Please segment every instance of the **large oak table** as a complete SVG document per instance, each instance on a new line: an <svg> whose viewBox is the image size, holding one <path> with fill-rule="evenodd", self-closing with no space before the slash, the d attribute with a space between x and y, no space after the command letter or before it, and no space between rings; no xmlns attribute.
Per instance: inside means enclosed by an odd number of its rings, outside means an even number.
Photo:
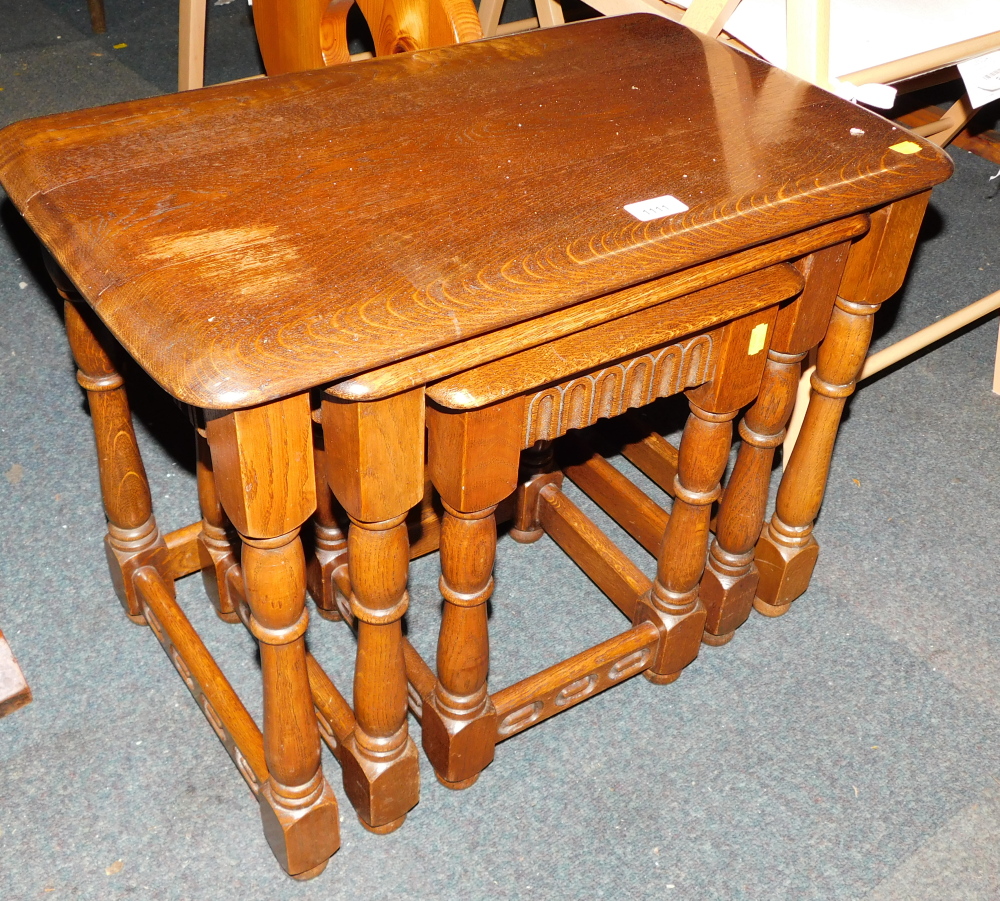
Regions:
<svg viewBox="0 0 1000 901"><path fill-rule="evenodd" d="M750 452L742 572L718 573L718 634L727 597L752 569L758 605L779 611L806 586L817 549L812 531L839 416L867 347L872 313L901 283L931 187L949 176L951 163L937 148L808 84L654 16L632 16L20 122L0 131L0 182L53 257L52 272L65 297L70 341L93 418L108 527L106 549L116 589L129 617L152 628L256 796L271 847L290 875L315 876L338 846L337 805L320 765L320 732L342 762L345 790L366 826L382 832L396 827L417 799L416 750L406 731L407 676L420 701L436 677L401 639L408 553L403 518L423 493L423 392L460 406L472 383L446 384L471 371L489 402L491 365L511 359L545 367L545 349L583 334L579 373L605 362L609 345L594 331L658 308L665 322L710 294L690 330L703 331L770 305L760 396L742 433ZM156 523L115 354L119 345L173 397L197 411L201 521L163 537ZM329 500L327 484L350 516L350 610L360 633L353 711L304 648L306 567L298 528ZM263 731L253 721L174 600L174 579L200 569L221 617L243 620L260 642L264 699ZM823 338L809 415L784 479L775 516L755 552L767 472L802 357ZM326 453L317 489L313 431L315 418L326 420ZM509 699L510 711L531 700L530 688ZM310 399L326 389L322 418Z"/></svg>

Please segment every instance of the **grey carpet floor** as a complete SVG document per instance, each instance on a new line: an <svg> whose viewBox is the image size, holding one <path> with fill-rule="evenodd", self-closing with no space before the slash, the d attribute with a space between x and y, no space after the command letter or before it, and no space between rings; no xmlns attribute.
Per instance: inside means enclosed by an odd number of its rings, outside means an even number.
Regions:
<svg viewBox="0 0 1000 901"><path fill-rule="evenodd" d="M817 533L823 549L810 591L778 621L754 615L728 647L705 650L675 685L659 688L633 680L499 746L495 762L466 793L447 792L424 763L422 799L398 833L380 838L363 831L343 797L336 762L326 753L323 762L342 803L342 846L321 878L302 885L283 876L266 846L252 798L151 634L124 619L107 579L101 544L103 525L89 417L73 375L57 303L40 266L33 237L5 199L0 234L0 621L35 692L34 703L0 722L0 899L486 899L1000 899L1000 645L996 627L1000 577L1000 399L989 391L998 327L994 317L866 383L852 401L840 435ZM167 91L174 84L175 8L152 2L108 0L109 35L90 35L84 5L76 0L0 0L0 121ZM876 346L883 346L1000 287L996 166L956 150L957 175L935 192L910 279L878 319ZM492 614L493 686L502 686L622 629L621 616L547 539L528 547L500 543ZM168 531L197 517L190 430L178 412L136 374L133 400L160 523ZM259 668L253 643L242 629L215 620L196 577L179 584L180 600L255 716L260 716ZM244 6L211 5L208 81L239 77L260 70ZM438 604L432 556L413 565L408 634L432 660ZM315 617L309 646L348 691L354 642L347 629Z"/></svg>

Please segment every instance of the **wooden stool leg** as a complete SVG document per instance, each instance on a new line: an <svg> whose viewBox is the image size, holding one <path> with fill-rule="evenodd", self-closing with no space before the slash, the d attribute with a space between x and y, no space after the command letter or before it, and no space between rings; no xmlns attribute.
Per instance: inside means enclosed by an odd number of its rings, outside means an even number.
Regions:
<svg viewBox="0 0 1000 901"><path fill-rule="evenodd" d="M101 34L106 33L106 20L104 4L104 0L88 0L88 5L92 28L92 32Z"/></svg>
<svg viewBox="0 0 1000 901"><path fill-rule="evenodd" d="M78 369L77 379L87 393L97 447L101 489L108 525L105 548L112 579L117 594L129 618L140 625L146 622L132 582L132 576L139 567L151 565L165 573L166 567L156 563L166 555L166 547L153 515L149 485L136 441L129 405L122 378L115 368L107 348L111 340L90 308L81 302L68 299L65 305L65 321L70 344Z"/></svg>
<svg viewBox="0 0 1000 901"><path fill-rule="evenodd" d="M786 466L778 493L775 514L757 544L756 561L760 575L754 607L768 616L780 616L807 587L818 556L818 545L811 531L822 502L837 430L846 399L853 391L863 365L872 332L872 316L886 299L896 292L902 284L930 195L925 192L898 201L872 213L870 231L851 246L829 325L819 351L816 370L812 379L812 391L802 428Z"/></svg>
<svg viewBox="0 0 1000 901"><path fill-rule="evenodd" d="M812 393L798 441L787 464L779 489L774 514L756 548L756 560L760 575L754 607L764 615L777 616L787 611L793 601L806 590L820 549L812 534L814 522L821 506L837 431L846 400L853 392L865 358L873 327L873 316L880 304L857 304L838 297L826 338L820 348L816 371L812 379Z"/></svg>
<svg viewBox="0 0 1000 901"><path fill-rule="evenodd" d="M639 599L633 618L634 625L650 620L661 631L661 640L646 678L657 684L672 683L699 652L708 614L699 596L699 585L705 569L712 504L721 494L721 479L727 463L732 437L732 422L742 407L758 395L776 315L774 309L746 316L720 329L713 337L714 374L711 381L687 392L691 413L686 424L679 449L677 475L674 481L674 503L658 555L657 576L649 591ZM735 492L731 504L739 501Z"/></svg>
<svg viewBox="0 0 1000 901"><path fill-rule="evenodd" d="M750 613L760 578L753 554L764 522L774 448L783 438L795 399L803 358L820 342L827 331L837 291L841 283L850 247L847 241L806 256L795 263L804 278L803 292L779 311L761 383L760 394L739 427L743 442L719 513L716 539L713 543L700 590L707 612L705 644L724 645Z"/></svg>
<svg viewBox="0 0 1000 901"><path fill-rule="evenodd" d="M716 537L711 546L708 562L701 584L700 595L707 614L704 643L715 646L726 644L750 614L760 576L754 561L754 550L765 518L770 474L775 448L783 441L785 424L790 413L804 353L784 354L771 350L768 355L759 398L746 414L739 428L742 444L719 511Z"/></svg>
<svg viewBox="0 0 1000 901"><path fill-rule="evenodd" d="M563 474L556 469L552 441L543 440L537 442L531 447L523 451L521 459L520 481L517 491L514 521L509 533L514 540L523 544L532 543L540 539L544 533L539 517L539 492L548 484L562 485Z"/></svg>
<svg viewBox="0 0 1000 901"><path fill-rule="evenodd" d="M204 66L207 0L180 0L179 9L179 45L178 68L178 90L183 91L202 87L204 82Z"/></svg>
<svg viewBox="0 0 1000 901"><path fill-rule="evenodd" d="M352 519L348 540L353 592L349 602L357 623L358 645L354 682L356 729L344 743L343 767L345 789L365 827L383 835L401 826L409 809L420 799L416 749L407 729L407 686L400 620L410 601L406 589L409 555L409 545L404 513L393 519L375 524Z"/></svg>
<svg viewBox="0 0 1000 901"><path fill-rule="evenodd" d="M298 527L313 511L315 499L309 396L299 395L264 406L230 413L208 412L207 430L221 503L242 537L242 569L250 616L250 627L260 646L264 708L264 751L269 777L258 795L265 835L277 859L290 875L304 877L316 876L339 846L339 816L336 800L324 777L320 762L320 740L307 673L304 635L309 618L305 606L305 560Z"/></svg>
<svg viewBox="0 0 1000 901"><path fill-rule="evenodd" d="M354 683L355 731L343 741L341 759L345 789L364 827L383 834L398 828L419 798L418 753L407 728L407 689L401 621L408 605L407 583L409 546L405 515L423 496L424 401L422 388L377 401L357 403L323 400L323 423L329 485L351 518L348 551L352 590L349 606L357 622L358 644Z"/></svg>
<svg viewBox="0 0 1000 901"><path fill-rule="evenodd" d="M423 705L423 746L440 782L453 790L470 787L493 758L497 732L497 715L487 689L489 658L487 603L493 591L492 573L496 546L495 506L517 488L523 417L523 401L516 399L471 412L451 413L432 407L428 411L430 475L444 502L440 549L442 572L440 584L444 605L437 652L437 684Z"/></svg>
<svg viewBox="0 0 1000 901"><path fill-rule="evenodd" d="M720 480L725 469L732 437L732 423L737 411L715 414L702 409L692 402L680 445L678 474L674 482L675 500L658 556L656 578L649 592L640 598L633 621L636 626L645 621L653 622L661 631L661 641L653 662L644 675L654 684L666 684L676 680L683 669L697 657L705 626L706 612L699 598L698 584L704 569L712 504L721 494Z"/></svg>
<svg viewBox="0 0 1000 901"><path fill-rule="evenodd" d="M197 482L200 507L202 514L202 531L198 538L198 548L204 586L219 618L228 623L239 622L236 605L230 594L227 574L232 567L239 564L227 531L228 520L218 496L212 464L211 454L204 428L197 428L196 433L197 465Z"/></svg>
<svg viewBox="0 0 1000 901"><path fill-rule="evenodd" d="M437 651L437 682L433 693L424 703L422 724L423 746L440 782L448 788L463 789L475 783L481 770L492 761L496 735L496 713L487 691L489 652L487 602L493 591L492 573L496 543L495 506L468 514L446 506L442 524L440 588L444 601Z"/></svg>
<svg viewBox="0 0 1000 901"><path fill-rule="evenodd" d="M334 511L335 499L328 484L326 474L326 456L321 433L315 439L315 452L317 507L313 517L314 550L307 567L308 590L315 603L318 612L323 618L333 621L341 620L340 604L347 605L347 599L340 595L337 577L342 569L346 570L348 561L348 542L340 527Z"/></svg>
<svg viewBox="0 0 1000 901"><path fill-rule="evenodd" d="M503 7L503 0L481 0L478 10L484 37L490 37L496 34Z"/></svg>

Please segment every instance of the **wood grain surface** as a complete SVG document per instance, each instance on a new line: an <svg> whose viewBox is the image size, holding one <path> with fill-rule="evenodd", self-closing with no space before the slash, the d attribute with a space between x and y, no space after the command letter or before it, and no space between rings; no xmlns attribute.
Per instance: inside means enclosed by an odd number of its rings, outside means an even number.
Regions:
<svg viewBox="0 0 1000 901"><path fill-rule="evenodd" d="M951 161L938 148L851 104L664 19L641 15L587 21L566 27L14 123L0 133L0 183L81 292L133 357L174 396L199 407L225 409L254 405L503 327L924 190L951 174ZM623 206L663 195L677 196L690 210L646 223L632 217ZM890 149L904 139L917 144L914 154Z"/></svg>

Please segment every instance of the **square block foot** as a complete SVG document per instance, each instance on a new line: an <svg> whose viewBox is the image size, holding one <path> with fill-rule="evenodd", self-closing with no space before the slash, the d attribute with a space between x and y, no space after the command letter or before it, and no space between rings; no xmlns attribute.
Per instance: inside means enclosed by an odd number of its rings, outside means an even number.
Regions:
<svg viewBox="0 0 1000 901"><path fill-rule="evenodd" d="M419 769L417 748L409 735L401 752L388 761L372 760L363 756L352 733L343 742L341 755L344 789L359 817L367 827L373 830L390 824L404 816L419 801Z"/></svg>
<svg viewBox="0 0 1000 901"><path fill-rule="evenodd" d="M670 681L695 659L700 651L706 618L705 608L699 600L688 612L675 614L662 611L655 607L648 594L639 599L633 620L635 626L645 622L652 622L660 632L660 641L651 664L645 674L646 678L655 684L665 684Z"/></svg>
<svg viewBox="0 0 1000 901"><path fill-rule="evenodd" d="M759 574L755 566L748 572L736 577L707 568L699 590L700 598L706 609L706 632L717 636L730 635L746 621L752 608L759 581Z"/></svg>
<svg viewBox="0 0 1000 901"><path fill-rule="evenodd" d="M756 546L755 561L760 574L756 595L758 603L762 603L774 607L785 607L804 593L808 587L819 553L819 544L812 537L803 547L789 547L776 543L766 530Z"/></svg>
<svg viewBox="0 0 1000 901"><path fill-rule="evenodd" d="M276 802L268 784L264 785L258 797L264 833L270 847L282 868L291 876L308 878L317 875L340 846L338 805L334 794L328 783L323 779L323 788L319 798L306 808L298 809L285 808Z"/></svg>
<svg viewBox="0 0 1000 901"><path fill-rule="evenodd" d="M433 694L424 701L421 725L423 748L434 768L439 781L451 788L467 787L474 783L479 774L494 758L497 723L496 712L492 702L488 701L481 713L475 718L468 720L457 720L450 718L440 710Z"/></svg>

